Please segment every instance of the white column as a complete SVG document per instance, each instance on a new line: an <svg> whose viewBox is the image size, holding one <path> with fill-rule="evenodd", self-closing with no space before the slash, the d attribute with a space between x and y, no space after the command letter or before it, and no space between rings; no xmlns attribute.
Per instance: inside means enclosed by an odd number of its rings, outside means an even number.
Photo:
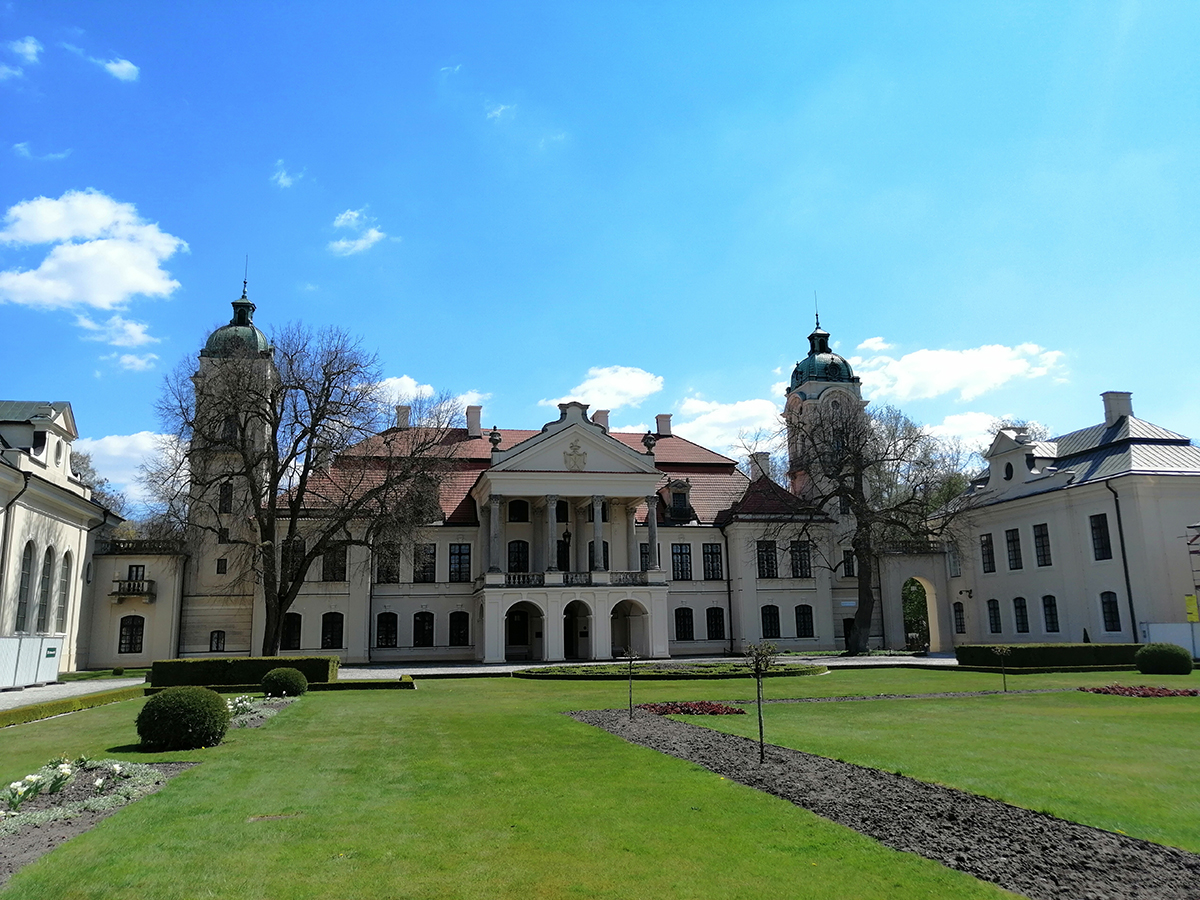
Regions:
<svg viewBox="0 0 1200 900"><path fill-rule="evenodd" d="M594 546L592 571L605 571L603 552L604 535L603 522L603 504L605 499L603 495L593 495L591 499L593 512L593 540Z"/></svg>
<svg viewBox="0 0 1200 900"><path fill-rule="evenodd" d="M488 663L501 663L505 662L504 643L504 617L501 610L501 604L499 599L488 598L484 604L484 655L483 662Z"/></svg>
<svg viewBox="0 0 1200 900"><path fill-rule="evenodd" d="M563 611L564 607L561 596L551 598L546 602L547 609L543 626L545 657L546 661L562 661L565 657L565 623Z"/></svg>
<svg viewBox="0 0 1200 900"><path fill-rule="evenodd" d="M557 571L557 509L558 495L550 494L545 496L546 506L546 525L547 529L546 552L546 564L544 570L548 572Z"/></svg>
<svg viewBox="0 0 1200 900"><path fill-rule="evenodd" d="M592 643L592 658L596 660L607 660L612 658L611 649L612 642L611 637L611 602L597 597L595 604L596 608L592 618L592 627L589 632Z"/></svg>
<svg viewBox="0 0 1200 900"><path fill-rule="evenodd" d="M658 555L657 512L658 498L657 494L646 496L647 509L648 546L649 556L648 569L657 571L660 567Z"/></svg>
<svg viewBox="0 0 1200 900"><path fill-rule="evenodd" d="M490 513L489 572L501 572L502 568L500 564L501 556L500 523L500 509L503 503L503 497L499 495L492 495L489 501Z"/></svg>
<svg viewBox="0 0 1200 900"><path fill-rule="evenodd" d="M638 571L640 567L640 556L636 530L636 512L637 500L631 499L626 501L627 571Z"/></svg>

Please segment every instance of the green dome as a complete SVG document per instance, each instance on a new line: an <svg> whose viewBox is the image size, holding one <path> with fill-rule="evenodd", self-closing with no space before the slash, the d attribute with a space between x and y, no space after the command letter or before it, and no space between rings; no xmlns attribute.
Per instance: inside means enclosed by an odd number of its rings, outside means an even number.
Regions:
<svg viewBox="0 0 1200 900"><path fill-rule="evenodd" d="M788 393L808 382L839 383L858 383L859 379L855 376L849 363L845 358L831 351L829 345L829 333L820 328L819 321L814 331L809 335L810 351L807 357L797 363L792 375Z"/></svg>
<svg viewBox="0 0 1200 900"><path fill-rule="evenodd" d="M245 290L241 297L232 303L234 313L230 323L215 330L209 337L204 348L200 353L200 357L225 358L248 355L259 356L270 354L272 348L265 334L253 325L252 319L256 306L247 298Z"/></svg>

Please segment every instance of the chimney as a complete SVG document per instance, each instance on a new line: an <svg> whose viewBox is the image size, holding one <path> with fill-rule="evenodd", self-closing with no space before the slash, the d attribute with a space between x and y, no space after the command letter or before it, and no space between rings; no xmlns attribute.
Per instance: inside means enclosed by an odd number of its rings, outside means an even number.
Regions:
<svg viewBox="0 0 1200 900"><path fill-rule="evenodd" d="M601 426L608 432L609 426L609 410L596 410L591 417L592 422Z"/></svg>
<svg viewBox="0 0 1200 900"><path fill-rule="evenodd" d="M751 480L755 481L763 477L770 478L770 452L755 452L750 454L750 474Z"/></svg>
<svg viewBox="0 0 1200 900"><path fill-rule="evenodd" d="M466 413L467 431L469 437L482 437L481 424L481 413L482 407L478 405L466 406Z"/></svg>
<svg viewBox="0 0 1200 900"><path fill-rule="evenodd" d="M672 414L658 414L656 417L656 429L659 437L663 437L672 436L671 425Z"/></svg>
<svg viewBox="0 0 1200 900"><path fill-rule="evenodd" d="M407 405L395 405L396 421L396 427L400 429L406 429L410 427L411 407Z"/></svg>
<svg viewBox="0 0 1200 900"><path fill-rule="evenodd" d="M1123 416L1133 417L1133 410L1130 392L1109 391L1101 394L1104 405L1106 427L1112 427Z"/></svg>

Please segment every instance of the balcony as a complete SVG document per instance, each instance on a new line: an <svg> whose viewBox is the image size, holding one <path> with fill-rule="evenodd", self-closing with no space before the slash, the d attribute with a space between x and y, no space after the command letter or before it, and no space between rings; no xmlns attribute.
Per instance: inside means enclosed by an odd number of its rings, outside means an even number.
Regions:
<svg viewBox="0 0 1200 900"><path fill-rule="evenodd" d="M610 583L614 585L623 586L644 586L649 584L649 580L648 573L643 571L629 572L623 572L615 571L610 573Z"/></svg>
<svg viewBox="0 0 1200 900"><path fill-rule="evenodd" d="M541 587L545 585L545 573L505 573L505 587L515 588L532 587Z"/></svg>
<svg viewBox="0 0 1200 900"><path fill-rule="evenodd" d="M563 584L566 586L591 586L593 583L592 572L563 572Z"/></svg>
<svg viewBox="0 0 1200 900"><path fill-rule="evenodd" d="M95 555L184 555L184 543L178 540L111 540L98 542Z"/></svg>
<svg viewBox="0 0 1200 900"><path fill-rule="evenodd" d="M143 603L154 603L156 598L156 581L147 579L137 580L126 580L114 579L114 588L109 595L114 604L120 604L126 599L141 599Z"/></svg>

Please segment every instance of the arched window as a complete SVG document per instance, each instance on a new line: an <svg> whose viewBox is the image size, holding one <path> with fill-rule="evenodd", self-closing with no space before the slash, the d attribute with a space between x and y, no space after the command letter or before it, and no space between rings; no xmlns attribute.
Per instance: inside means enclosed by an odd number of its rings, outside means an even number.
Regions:
<svg viewBox="0 0 1200 900"><path fill-rule="evenodd" d="M343 630L344 616L339 612L328 612L322 615L322 626L321 649L343 649Z"/></svg>
<svg viewBox="0 0 1200 900"><path fill-rule="evenodd" d="M66 629L67 614L70 595L72 559L72 554L68 551L64 553L60 566L60 574L56 608L55 617L55 633L65 633Z"/></svg>
<svg viewBox="0 0 1200 900"><path fill-rule="evenodd" d="M1002 625L999 602L995 599L988 599L987 604L989 627L989 633L997 634L1002 632Z"/></svg>
<svg viewBox="0 0 1200 900"><path fill-rule="evenodd" d="M143 651L144 619L141 615L130 615L120 618L119 644L118 651L121 654L138 654Z"/></svg>
<svg viewBox="0 0 1200 900"><path fill-rule="evenodd" d="M513 540L508 543L508 573L529 573L529 542L522 540Z"/></svg>
<svg viewBox="0 0 1200 900"><path fill-rule="evenodd" d="M1058 633L1060 629L1056 598L1052 595L1045 595L1042 599L1045 632L1049 633Z"/></svg>
<svg viewBox="0 0 1200 900"><path fill-rule="evenodd" d="M435 618L433 613L428 611L420 611L415 614L413 620L413 647L434 647L434 628Z"/></svg>
<svg viewBox="0 0 1200 900"><path fill-rule="evenodd" d="M281 636L280 649L292 651L301 649L302 616L298 613L290 612L284 615Z"/></svg>
<svg viewBox="0 0 1200 900"><path fill-rule="evenodd" d="M15 631L19 633L27 631L28 609L31 597L35 548L32 541L26 544L24 551L23 550L18 596L15 627Z"/></svg>
<svg viewBox="0 0 1200 900"><path fill-rule="evenodd" d="M953 610L954 628L956 634L966 634L965 613L964 604L960 601L956 601L953 605Z"/></svg>
<svg viewBox="0 0 1200 900"><path fill-rule="evenodd" d="M1118 632L1122 630L1118 601L1116 593L1110 591L1106 591L1101 594L1101 602L1104 631L1109 632Z"/></svg>
<svg viewBox="0 0 1200 900"><path fill-rule="evenodd" d="M779 610L775 604L765 605L761 609L762 638L780 638L780 627Z"/></svg>
<svg viewBox="0 0 1200 900"><path fill-rule="evenodd" d="M1019 633L1028 633L1030 630L1026 599L1022 597L1018 597L1013 599L1015 629Z"/></svg>
<svg viewBox="0 0 1200 900"><path fill-rule="evenodd" d="M54 552L52 548L47 548L44 555L40 580L36 622L36 632L43 633L48 631L54 559Z"/></svg>
<svg viewBox="0 0 1200 900"><path fill-rule="evenodd" d="M210 633L210 652L224 652L225 648L226 632L223 630L215 630Z"/></svg>
<svg viewBox="0 0 1200 900"><path fill-rule="evenodd" d="M470 616L466 611L459 610L449 613L449 646L458 647L470 645Z"/></svg>
<svg viewBox="0 0 1200 900"><path fill-rule="evenodd" d="M527 500L515 499L508 501L508 522L523 523L530 521L530 506Z"/></svg>
<svg viewBox="0 0 1200 900"><path fill-rule="evenodd" d="M675 639L678 641L689 641L694 640L694 628L693 611L687 607L680 607L675 610Z"/></svg>
<svg viewBox="0 0 1200 900"><path fill-rule="evenodd" d="M569 522L570 504L564 500L559 500L556 504L556 521L561 525Z"/></svg>
<svg viewBox="0 0 1200 900"><path fill-rule="evenodd" d="M815 636L813 611L812 606L808 604L800 604L795 607L796 629L798 638L811 638Z"/></svg>
<svg viewBox="0 0 1200 900"><path fill-rule="evenodd" d="M710 607L706 610L707 640L725 640L725 627L724 610L719 607Z"/></svg>
<svg viewBox="0 0 1200 900"><path fill-rule="evenodd" d="M383 612L377 615L376 636L376 646L380 648L396 648L398 644L398 615L393 612Z"/></svg>

